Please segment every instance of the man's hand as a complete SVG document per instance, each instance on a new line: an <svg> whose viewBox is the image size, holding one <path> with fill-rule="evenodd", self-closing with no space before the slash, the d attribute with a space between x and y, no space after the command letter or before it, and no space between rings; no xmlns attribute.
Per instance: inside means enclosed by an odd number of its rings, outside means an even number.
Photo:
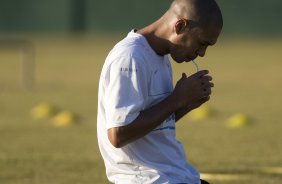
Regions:
<svg viewBox="0 0 282 184"><path fill-rule="evenodd" d="M176 121L178 120L193 109L197 108L210 99L211 92L211 88L215 85L210 81L212 81L212 77L206 74L210 73L206 70L205 70L197 72L189 77L188 78L184 72L182 75L182 77L177 83L174 90L173 95L175 95L178 101L177 105L178 103L179 110L175 113L176 117Z"/></svg>

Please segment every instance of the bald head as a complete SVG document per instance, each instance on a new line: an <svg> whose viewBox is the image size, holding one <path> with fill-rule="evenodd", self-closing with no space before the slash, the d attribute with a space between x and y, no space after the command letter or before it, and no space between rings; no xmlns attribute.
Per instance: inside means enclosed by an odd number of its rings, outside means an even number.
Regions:
<svg viewBox="0 0 282 184"><path fill-rule="evenodd" d="M207 47L215 44L223 26L222 14L215 0L173 0L171 5L167 12L159 19L153 23L138 31L138 33L143 35L147 40L155 52L160 55L170 54L173 59L177 62L190 61L199 56L204 57Z"/></svg>
<svg viewBox="0 0 282 184"><path fill-rule="evenodd" d="M168 11L169 18L171 19L175 18L179 19L183 18L187 19L191 22L196 26L210 25L211 24L218 27L218 28L222 28L223 24L223 21L221 12L215 0L174 0L171 5Z"/></svg>

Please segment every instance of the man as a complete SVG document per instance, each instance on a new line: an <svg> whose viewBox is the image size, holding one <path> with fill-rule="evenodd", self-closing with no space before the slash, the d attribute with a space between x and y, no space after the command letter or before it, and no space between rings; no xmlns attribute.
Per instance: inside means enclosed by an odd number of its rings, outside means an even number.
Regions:
<svg viewBox="0 0 282 184"><path fill-rule="evenodd" d="M188 62L199 56L203 57L208 46L215 44L222 28L223 22L220 10L215 0L174 0L166 13L158 20L145 28L131 31L128 36L116 45L109 54L102 69L99 86L98 109L98 120L97 124L99 148L105 163L107 176L110 182L119 184L180 183L193 184L208 183L200 179L199 172L187 162L183 147L175 138L175 122L192 110L198 107L210 99L211 89L213 87L212 78L205 69L187 77L184 72L174 88L172 82L172 72L168 54L178 63Z"/></svg>

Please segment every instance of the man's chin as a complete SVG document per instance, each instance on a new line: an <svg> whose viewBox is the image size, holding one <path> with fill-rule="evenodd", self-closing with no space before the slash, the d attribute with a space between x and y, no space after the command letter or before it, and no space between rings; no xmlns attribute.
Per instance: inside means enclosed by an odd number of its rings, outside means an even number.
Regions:
<svg viewBox="0 0 282 184"><path fill-rule="evenodd" d="M183 63L188 61L179 60L175 60L175 62L179 63Z"/></svg>
<svg viewBox="0 0 282 184"><path fill-rule="evenodd" d="M187 59L183 62L186 62L187 63L192 61L194 59L189 59L191 58Z"/></svg>
<svg viewBox="0 0 282 184"><path fill-rule="evenodd" d="M174 61L178 63L190 62L192 60L190 59L177 58L173 58Z"/></svg>

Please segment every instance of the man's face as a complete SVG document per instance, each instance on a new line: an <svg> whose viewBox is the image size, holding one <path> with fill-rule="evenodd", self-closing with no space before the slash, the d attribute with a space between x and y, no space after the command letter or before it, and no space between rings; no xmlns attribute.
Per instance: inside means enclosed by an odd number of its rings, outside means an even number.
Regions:
<svg viewBox="0 0 282 184"><path fill-rule="evenodd" d="M198 56L203 57L205 54L207 47L215 44L220 33L221 29L213 27L214 26L209 26L202 28L200 27L196 27L192 29L183 31L181 34L178 34L171 44L170 51L171 56L177 63L188 62L198 57Z"/></svg>

